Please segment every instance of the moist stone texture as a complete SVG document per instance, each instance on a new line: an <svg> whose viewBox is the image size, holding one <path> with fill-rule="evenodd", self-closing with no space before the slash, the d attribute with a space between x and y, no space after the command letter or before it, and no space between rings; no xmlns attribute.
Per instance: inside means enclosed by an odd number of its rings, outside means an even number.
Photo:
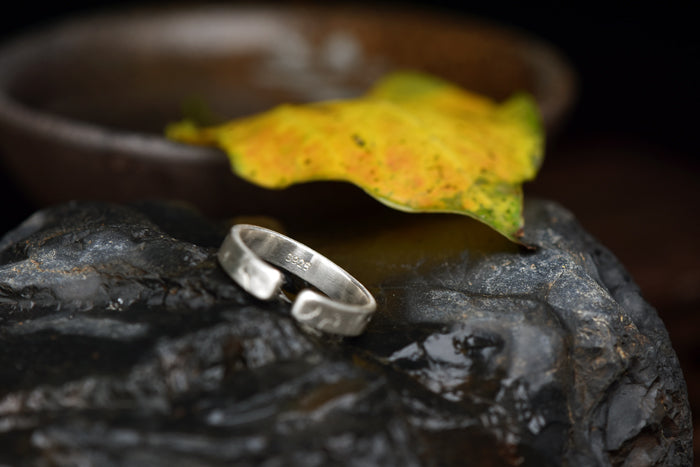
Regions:
<svg viewBox="0 0 700 467"><path fill-rule="evenodd" d="M291 229L286 232L331 257L365 283L378 300L378 310L363 336L348 338L309 334L295 324L284 301L261 302L242 292L220 268L214 257L227 229L183 206L160 203L130 204L71 203L40 211L0 239L0 464L19 465L181 466L194 465L521 466L692 465L692 428L685 382L663 323L614 256L586 233L568 212L552 202L530 201L526 206L526 242L534 248L517 248L468 218L455 227L451 217L392 213L370 223L359 233L341 224L329 234Z"/></svg>

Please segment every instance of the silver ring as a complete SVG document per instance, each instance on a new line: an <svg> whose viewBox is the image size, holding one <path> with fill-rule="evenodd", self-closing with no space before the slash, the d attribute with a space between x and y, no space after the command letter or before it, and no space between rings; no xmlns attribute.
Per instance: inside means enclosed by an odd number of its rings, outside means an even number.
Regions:
<svg viewBox="0 0 700 467"><path fill-rule="evenodd" d="M291 315L301 323L321 331L353 337L362 333L376 308L376 301L366 288L347 272L322 255L308 247L277 232L254 225L239 224L232 227L218 253L218 259L223 268L244 290L261 300L269 300L282 292L283 274L271 264L292 273L317 288L327 296L310 289L303 289L292 303Z"/></svg>

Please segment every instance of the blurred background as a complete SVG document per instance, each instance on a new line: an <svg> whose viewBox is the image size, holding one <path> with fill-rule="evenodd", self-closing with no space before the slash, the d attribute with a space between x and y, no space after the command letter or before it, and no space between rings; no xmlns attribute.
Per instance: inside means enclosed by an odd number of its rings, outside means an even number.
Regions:
<svg viewBox="0 0 700 467"><path fill-rule="evenodd" d="M646 299L656 308L667 326L687 379L693 412L700 415L700 311L700 222L696 213L700 198L700 156L698 152L698 114L700 73L695 65L700 55L700 42L690 1L683 3L665 2L662 8L657 2L629 4L595 0L566 2L492 0L476 2L382 2L397 8L424 7L487 20L534 35L559 49L577 74L578 89L576 102L558 137L550 143L544 165L537 180L525 186L526 196L543 196L557 201L573 211L583 225L619 258L639 284ZM0 39L4 40L48 22L113 5L117 2L68 0L54 3L15 2L12 10L6 9L0 18ZM3 171L0 175L4 209L0 221L0 234L8 231L37 208L18 191L13 180ZM144 2L120 2L136 6Z"/></svg>

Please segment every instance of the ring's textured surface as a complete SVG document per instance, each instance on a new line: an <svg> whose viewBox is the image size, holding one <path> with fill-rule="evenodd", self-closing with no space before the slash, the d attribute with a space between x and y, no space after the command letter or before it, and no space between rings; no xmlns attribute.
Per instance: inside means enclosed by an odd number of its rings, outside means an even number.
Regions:
<svg viewBox="0 0 700 467"><path fill-rule="evenodd" d="M262 300L268 300L281 292L284 276L275 266L282 268L299 277L320 290L324 295L310 289L303 289L293 302L291 313L299 322L321 331L348 336L355 336L362 333L376 308L376 301L366 288L347 272L322 255L297 241L271 230L249 224L239 224L232 227L219 250L218 259L223 268L244 290Z"/></svg>

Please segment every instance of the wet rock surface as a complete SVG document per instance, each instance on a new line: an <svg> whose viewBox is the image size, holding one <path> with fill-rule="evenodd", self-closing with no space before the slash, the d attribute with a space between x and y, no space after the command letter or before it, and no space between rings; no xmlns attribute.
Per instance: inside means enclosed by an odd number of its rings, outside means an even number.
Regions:
<svg viewBox="0 0 700 467"><path fill-rule="evenodd" d="M0 241L0 464L21 465L370 465L583 466L614 465L692 465L691 421L684 379L662 322L612 255L581 229L569 212L552 203L532 200L526 207L526 241L536 249L517 248L475 222L455 216L420 216L386 212L377 221L360 223L347 219L324 224L324 230L282 222L288 233L337 261L371 289L380 306L364 335L348 339L307 334L293 322L283 301L260 302L243 293L218 267L214 255L226 231L224 227L180 206L149 203L122 205L73 203L38 212Z"/></svg>

